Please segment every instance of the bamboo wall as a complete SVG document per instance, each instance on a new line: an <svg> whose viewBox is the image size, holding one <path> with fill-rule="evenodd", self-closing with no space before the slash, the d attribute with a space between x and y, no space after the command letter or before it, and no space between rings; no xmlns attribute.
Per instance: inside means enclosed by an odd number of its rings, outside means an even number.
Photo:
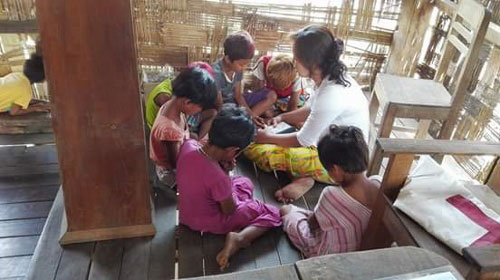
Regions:
<svg viewBox="0 0 500 280"><path fill-rule="evenodd" d="M347 43L345 58L357 79L364 85L370 85L373 74L381 68L388 53L399 13L400 1L390 0L336 1L336 5L288 4L270 4L263 1L236 1L174 0L159 1L155 0L134 0L134 9L136 33L141 65L160 65L169 64L175 67L182 67L195 60L201 60L212 62L222 53L222 42L229 33L243 29L248 31L255 38L258 55L271 52L291 52L291 43L288 38L289 33L311 23L320 23L328 26Z"/></svg>

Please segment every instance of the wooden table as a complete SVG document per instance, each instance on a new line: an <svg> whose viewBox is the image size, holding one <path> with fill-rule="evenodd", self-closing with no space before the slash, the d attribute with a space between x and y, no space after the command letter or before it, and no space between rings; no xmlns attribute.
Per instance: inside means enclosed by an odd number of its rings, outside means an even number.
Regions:
<svg viewBox="0 0 500 280"><path fill-rule="evenodd" d="M397 277L413 277L422 276L428 274L444 272L450 271L458 280L463 279L456 269L444 258L432 252L420 248L412 247L396 247L376 250L337 254L317 257L299 261L292 265L281 266L263 269L207 277L191 278L189 279L218 279L222 280L247 279L295 279L310 280L315 279L350 280L375 279L389 277L389 279L400 279Z"/></svg>

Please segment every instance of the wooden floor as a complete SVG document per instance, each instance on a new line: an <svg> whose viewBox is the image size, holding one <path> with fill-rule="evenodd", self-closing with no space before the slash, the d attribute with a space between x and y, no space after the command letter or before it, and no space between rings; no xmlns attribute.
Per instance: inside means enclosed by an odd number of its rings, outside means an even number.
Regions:
<svg viewBox="0 0 500 280"><path fill-rule="evenodd" d="M60 184L60 180L58 172L57 155L54 145L30 146L0 146L0 258L0 279L23 279L26 275L36 246ZM11 138L0 136L0 143L5 144L11 143Z"/></svg>
<svg viewBox="0 0 500 280"><path fill-rule="evenodd" d="M158 233L152 238L138 238L77 244L62 247L57 243L59 235L62 212L62 192L57 197L36 251L28 275L28 279L164 279L192 277L217 274L221 273L215 261L215 256L223 246L224 236L194 232L183 226L178 225L176 195L173 191L158 191L152 196L155 207L155 225ZM301 254L292 246L280 227L268 232L248 248L242 250L233 257L229 268L225 272L234 272L294 263L302 258ZM273 196L274 192L286 181L279 182L274 174L256 171L252 163L242 160L238 164L234 174L248 176L255 185L254 197L265 202L279 206ZM312 209L316 203L323 186L318 184L306 196L295 203L299 206Z"/></svg>

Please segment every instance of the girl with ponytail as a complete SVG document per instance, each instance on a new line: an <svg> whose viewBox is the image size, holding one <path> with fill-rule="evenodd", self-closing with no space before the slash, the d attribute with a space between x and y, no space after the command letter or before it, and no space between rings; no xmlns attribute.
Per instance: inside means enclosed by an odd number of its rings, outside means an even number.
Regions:
<svg viewBox="0 0 500 280"><path fill-rule="evenodd" d="M361 238L368 225L374 203L380 183L380 176L373 176L373 178L367 178L364 172L367 168L368 162L368 147L364 140L362 131L358 128L353 126L341 126L331 125L318 144L318 150L320 161L331 176L341 186L329 186L324 188L313 212L291 205L284 205L280 211L283 221L283 227L293 244L307 257L360 250Z"/></svg>
<svg viewBox="0 0 500 280"><path fill-rule="evenodd" d="M347 68L340 58L344 49L342 41L334 36L328 28L318 25L309 25L290 35L293 42L293 52L296 69L300 76L309 78L313 80L316 88L308 104L297 110L278 115L269 121L267 125L275 125L280 122L284 122L296 127L302 126L299 131L285 134L274 134L264 130L259 130L256 139L256 143L246 150L245 155L256 163L258 167L266 171L279 170L287 172L292 176L293 182L275 193L276 199L282 202L290 202L299 198L313 186L315 180L326 183L334 182L320 162L316 146L321 135L331 124L353 126L359 128L367 141L369 126L368 102L356 81L347 74Z"/></svg>

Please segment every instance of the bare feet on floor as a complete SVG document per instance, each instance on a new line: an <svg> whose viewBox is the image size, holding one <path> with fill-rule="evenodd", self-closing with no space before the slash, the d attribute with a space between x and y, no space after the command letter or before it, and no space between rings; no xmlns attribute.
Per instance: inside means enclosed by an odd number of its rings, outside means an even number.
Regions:
<svg viewBox="0 0 500 280"><path fill-rule="evenodd" d="M221 272L222 271L229 266L229 260L232 255L237 252L240 248L244 246L242 238L240 237L238 233L234 232L231 232L226 235L226 238L224 246L222 250L217 254L216 259L216 260L220 267Z"/></svg>
<svg viewBox="0 0 500 280"><path fill-rule="evenodd" d="M290 203L296 200L304 195L307 191L313 187L314 183L314 179L310 177L306 177L304 178L300 178L295 180L281 189L275 192L275 198L279 201L285 203Z"/></svg>

